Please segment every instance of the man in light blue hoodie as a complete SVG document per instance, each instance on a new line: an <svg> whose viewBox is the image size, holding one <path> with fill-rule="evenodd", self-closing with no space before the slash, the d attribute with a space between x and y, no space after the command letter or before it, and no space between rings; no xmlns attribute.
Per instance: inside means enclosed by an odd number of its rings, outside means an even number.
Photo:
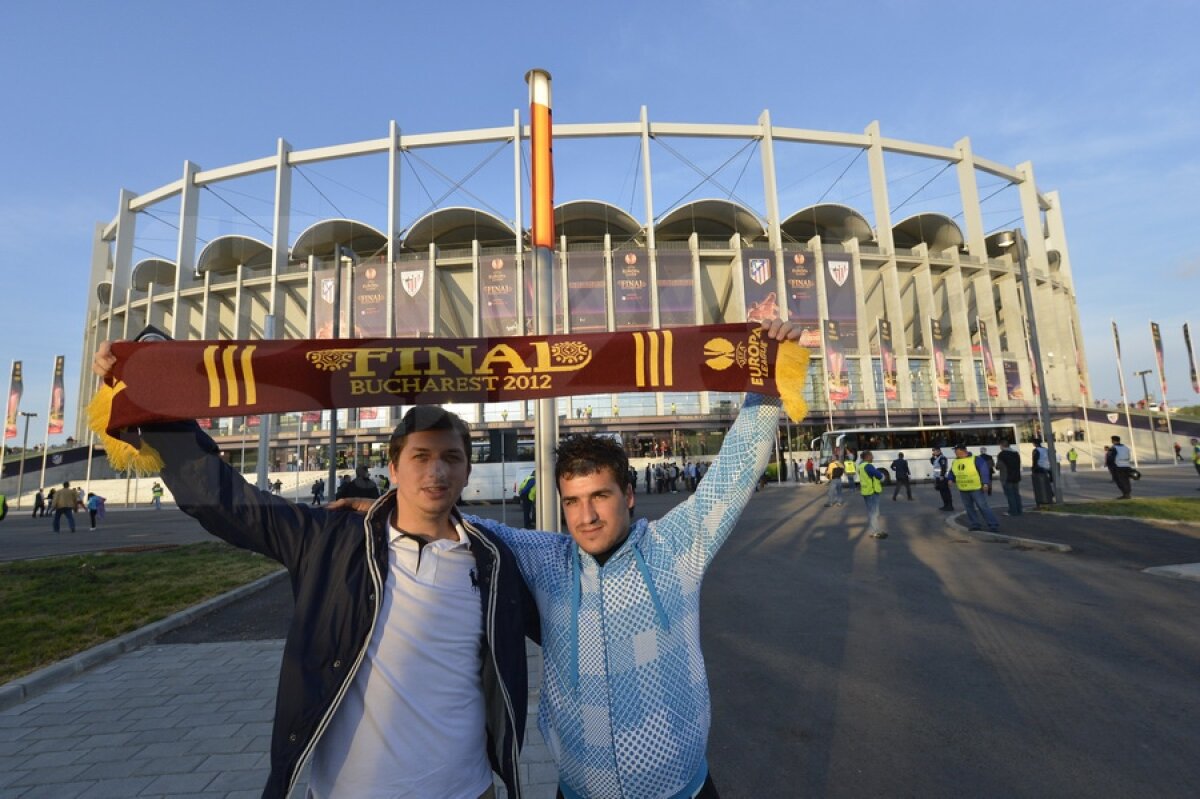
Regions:
<svg viewBox="0 0 1200 799"><path fill-rule="evenodd" d="M569 536L504 527L484 520L472 520L493 530L511 549L541 612L544 664L538 725L558 764L560 797L717 797L708 771L706 753L711 707L699 635L700 588L707 567L735 525L769 459L778 425L780 400L749 393L715 461L693 495L657 521L631 520L634 496L627 478L628 462L622 447L608 439L588 435L570 439L557 450L556 477ZM762 323L766 335L779 341L800 339L800 328L776 320Z"/></svg>

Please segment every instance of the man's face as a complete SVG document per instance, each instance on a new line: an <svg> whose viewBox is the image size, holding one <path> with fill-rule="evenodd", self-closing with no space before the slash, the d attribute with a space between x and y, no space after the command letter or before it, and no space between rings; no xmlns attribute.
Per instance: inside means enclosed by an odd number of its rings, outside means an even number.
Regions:
<svg viewBox="0 0 1200 799"><path fill-rule="evenodd" d="M453 430L434 430L410 433L397 459L389 465L389 476L397 492L396 498L397 504L428 518L444 516L453 508L468 480L470 465L463 447L462 438Z"/></svg>
<svg viewBox="0 0 1200 799"><path fill-rule="evenodd" d="M591 474L563 477L559 479L560 497L569 532L579 547L593 556L605 553L619 545L628 535L634 499L631 489L622 481L618 481L611 469L605 468Z"/></svg>

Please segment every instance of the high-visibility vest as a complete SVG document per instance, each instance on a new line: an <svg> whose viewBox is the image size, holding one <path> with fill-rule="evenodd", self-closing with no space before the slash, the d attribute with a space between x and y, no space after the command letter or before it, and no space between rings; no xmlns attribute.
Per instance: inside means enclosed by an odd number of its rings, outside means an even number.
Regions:
<svg viewBox="0 0 1200 799"><path fill-rule="evenodd" d="M1073 462L1078 461L1078 454L1075 449L1071 449L1067 454L1068 461Z"/></svg>
<svg viewBox="0 0 1200 799"><path fill-rule="evenodd" d="M882 492L882 479L871 477L866 471L864 466L860 476L860 491L863 496L869 496Z"/></svg>
<svg viewBox="0 0 1200 799"><path fill-rule="evenodd" d="M1194 445L1193 450L1193 464L1200 464L1200 445Z"/></svg>
<svg viewBox="0 0 1200 799"><path fill-rule="evenodd" d="M957 458L952 462L951 466L956 484L960 491L973 491L982 489L982 480L975 462L974 455L963 458Z"/></svg>
<svg viewBox="0 0 1200 799"><path fill-rule="evenodd" d="M846 475L850 477L854 477L857 471L854 459L847 459L844 463L844 467Z"/></svg>

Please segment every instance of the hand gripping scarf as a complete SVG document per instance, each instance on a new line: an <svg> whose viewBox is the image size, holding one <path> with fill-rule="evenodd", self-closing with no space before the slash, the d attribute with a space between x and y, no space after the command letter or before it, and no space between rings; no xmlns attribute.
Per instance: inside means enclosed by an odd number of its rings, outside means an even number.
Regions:
<svg viewBox="0 0 1200 799"><path fill-rule="evenodd" d="M148 424L212 417L226 417L325 409L447 403L481 403L605 393L645 392L744 391L780 396L789 418L799 422L808 410L802 395L810 352L796 343L771 340L757 324L728 324L626 332L475 339L436 338L303 340L155 341L115 342L111 348L117 360L111 376L89 405L89 426L102 437L113 468L150 473L162 468L157 454L146 445L135 446L116 438L117 432Z"/></svg>

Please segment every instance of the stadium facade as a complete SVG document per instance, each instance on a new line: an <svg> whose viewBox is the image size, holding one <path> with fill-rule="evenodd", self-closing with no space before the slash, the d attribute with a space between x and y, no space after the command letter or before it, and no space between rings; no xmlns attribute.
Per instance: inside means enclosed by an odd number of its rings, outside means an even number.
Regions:
<svg viewBox="0 0 1200 799"><path fill-rule="evenodd" d="M1020 202L1013 226L1024 230L1037 325L1047 366L1045 390L1056 413L1071 414L1088 396L1087 372L1062 214L1057 193L1038 191L1031 163L1010 167L975 155L967 138L948 147L884 138L877 122L858 134L775 127L767 111L753 124L653 123L644 108L637 122L555 125L556 145L625 138L639 148L640 215L600 200L556 198L555 332L590 332L738 321L777 315L801 321L815 354L829 345L839 358L813 357L807 390L811 413L805 427L784 432L798 450L823 428L872 424L998 418L1024 422L1036 415L1036 392L1020 270L1006 230L986 230L980 181L997 182ZM186 161L180 179L142 194L122 190L115 219L96 226L82 364L101 340L130 337L150 323L179 339L230 339L407 336L487 337L531 331L530 248L523 218L523 150L530 132L515 113L511 126L403 136L395 121L384 138L297 151L281 138L272 156L208 170ZM562 428L621 431L633 455L715 453L718 437L736 411L737 396L667 392L563 398L558 401ZM400 182L404 155L483 143L512 149L511 220L483 207L438 207L402 228ZM654 143L681 139L753 143L761 171L761 208L727 198L690 200L664 210L655 207ZM295 173L310 164L376 156L386 185L386 225L329 217L301 228L293 211ZM869 196L857 207L818 199L784 208L779 187L795 184L795 176L776 166L778 149L799 143L864 160ZM270 217L258 236L233 234L199 238L202 192L252 174L274 178ZM884 155L906 156L955 175L957 215L932 210L896 217ZM270 457L275 468L321 468L331 416L326 412L282 415L272 421ZM484 459L515 458L532 424L532 402L455 407L479 431ZM399 408L339 412L344 456L378 457ZM151 218L175 228L174 257L135 258L138 228ZM206 420L223 445L253 460L256 418ZM878 319L889 323L892 342L881 359Z"/></svg>

